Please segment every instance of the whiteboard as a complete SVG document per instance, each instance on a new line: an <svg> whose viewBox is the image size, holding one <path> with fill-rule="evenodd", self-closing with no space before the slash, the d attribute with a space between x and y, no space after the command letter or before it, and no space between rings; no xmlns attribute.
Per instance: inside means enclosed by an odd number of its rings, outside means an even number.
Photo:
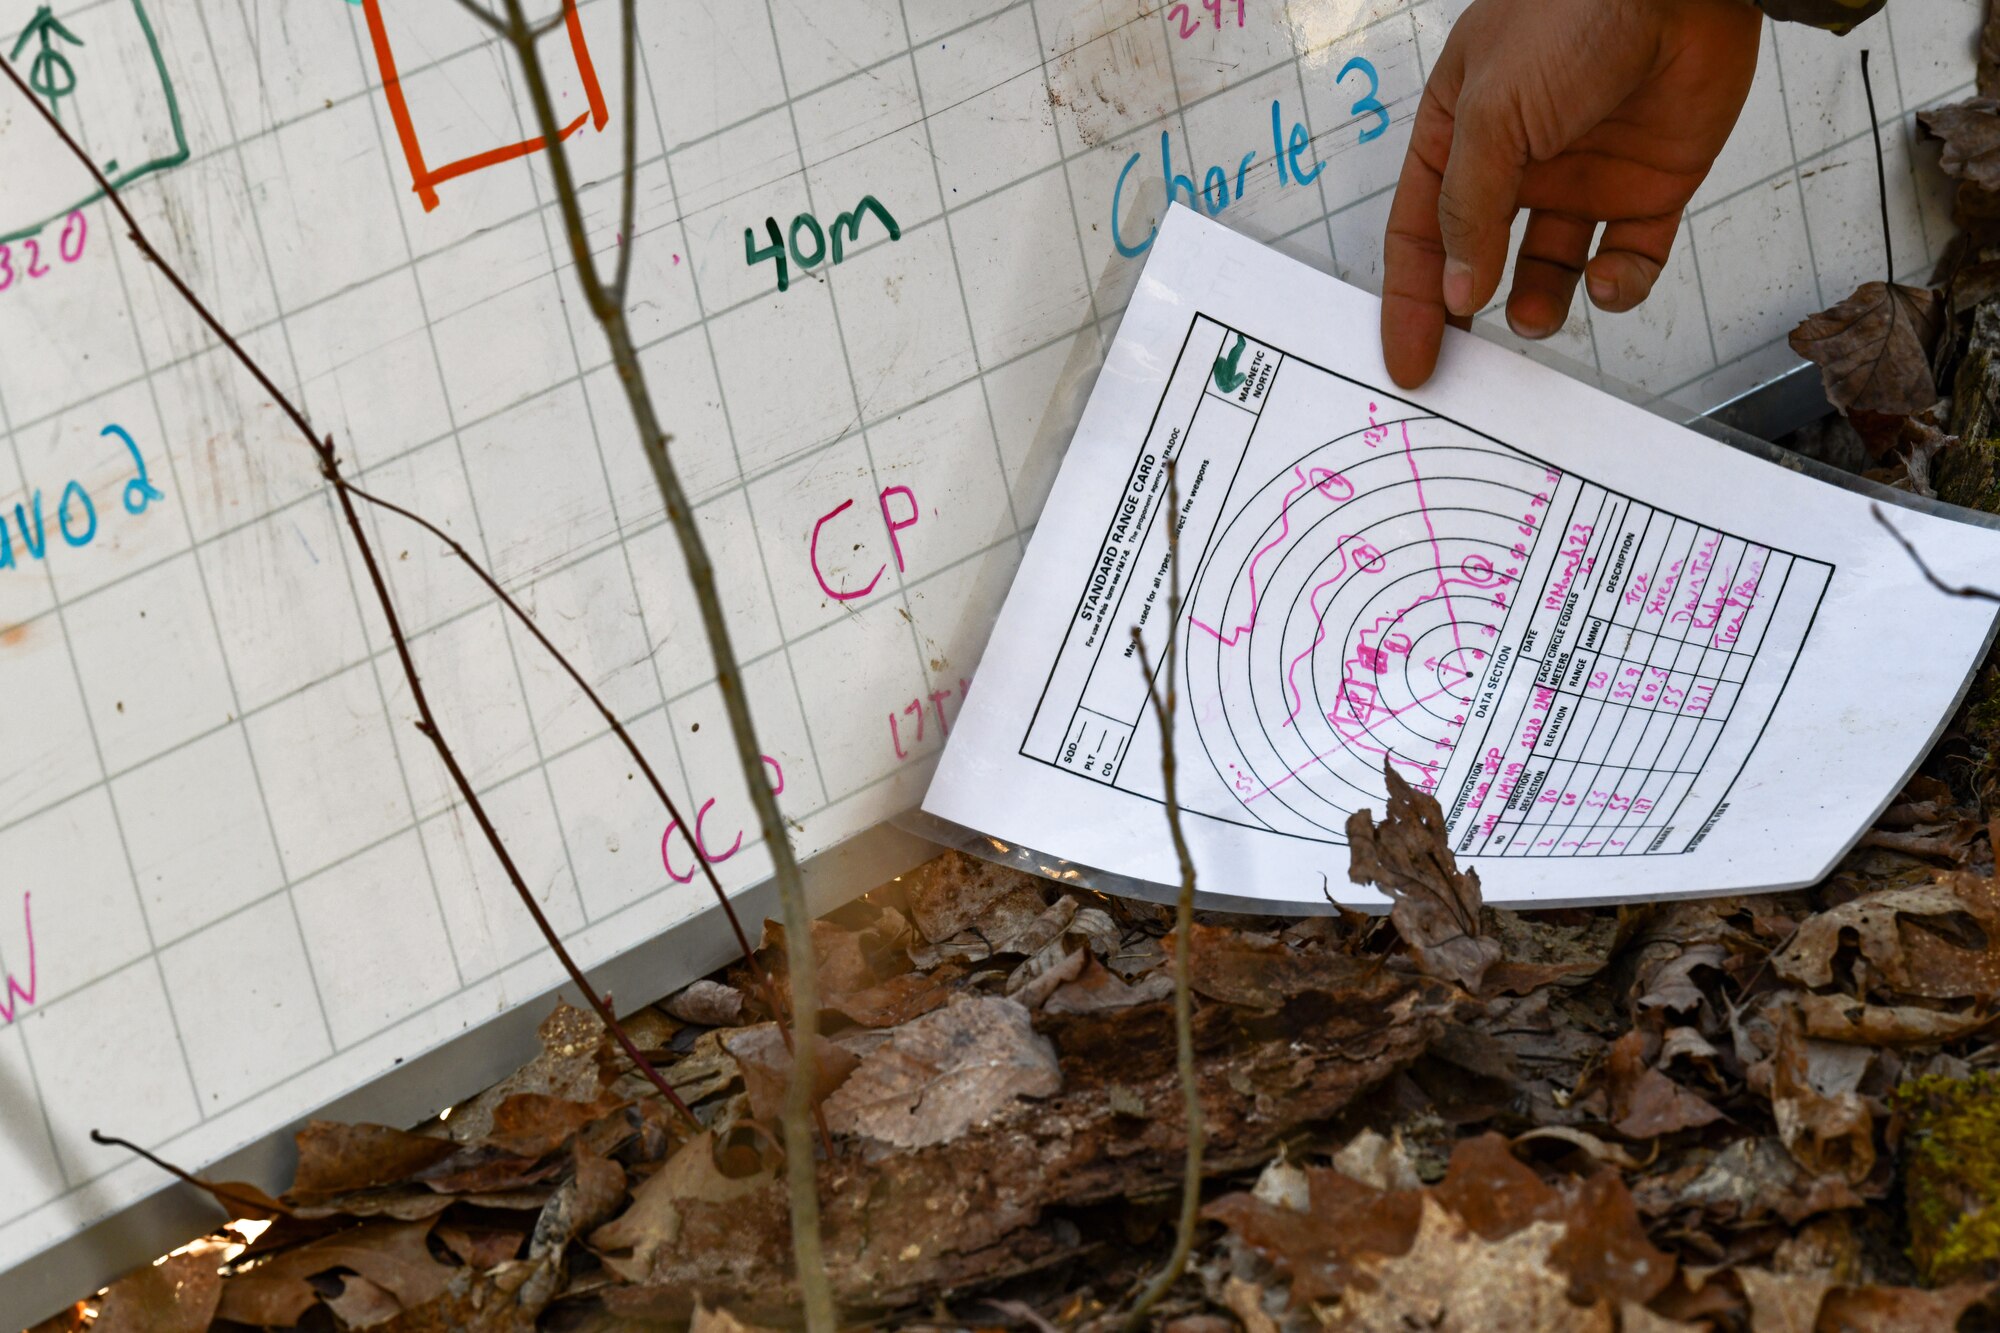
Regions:
<svg viewBox="0 0 2000 1333"><path fill-rule="evenodd" d="M581 0L578 26L545 46L598 254L636 245L630 318L721 577L756 716L801 856L833 850L918 801L1171 189L1228 225L1365 287L1379 283L1379 238L1419 88L1459 7L1454 0L1224 0L1213 10L1132 0L775 0L641 5L637 235L616 234L620 83L615 0ZM309 452L130 245L35 115L0 104L0 520L0 731L10 742L0 793L0 1272L161 1190L158 1172L87 1140L97 1126L198 1170L543 995L559 976L422 738L383 624ZM506 151L533 138L516 71L469 17L437 0L76 0L53 11L80 45L39 29L21 56L179 269L337 444L361 485L425 512L483 558L619 710L736 889L767 875L678 555L597 332L579 304L542 154ZM1919 175L1913 111L1968 91L1980 8L1971 0L1901 0L1854 39L1773 28L1743 125L1696 200L1654 300L1632 316L1577 311L1550 348L1580 366L1703 406L1794 365L1784 333L1882 267L1857 44L1875 43L1898 269L1922 276L1950 234L1948 199ZM439 718L546 909L587 967L707 914L689 856L599 720L434 539L369 514ZM0 38L12 52L38 0L0 0ZM145 1236L87 1258L104 1270L154 1254ZM662 991L715 960L688 955L650 975Z"/></svg>

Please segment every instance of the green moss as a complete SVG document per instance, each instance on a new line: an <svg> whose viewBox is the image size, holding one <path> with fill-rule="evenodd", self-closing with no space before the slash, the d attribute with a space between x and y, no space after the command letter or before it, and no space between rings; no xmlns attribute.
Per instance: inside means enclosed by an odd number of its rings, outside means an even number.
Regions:
<svg viewBox="0 0 2000 1333"><path fill-rule="evenodd" d="M1930 1076L1905 1085L1896 1094L1896 1107L1908 1120L1903 1145L1906 1205L1910 1231L1910 1258L1926 1281L1936 1285L1971 1275L2000 1273L2000 1074L1984 1072L1965 1079Z"/></svg>
<svg viewBox="0 0 2000 1333"><path fill-rule="evenodd" d="M1977 438L1963 440L1947 448L1933 466L1933 483L1939 497L1950 503L1990 512L2000 512L2000 439Z"/></svg>

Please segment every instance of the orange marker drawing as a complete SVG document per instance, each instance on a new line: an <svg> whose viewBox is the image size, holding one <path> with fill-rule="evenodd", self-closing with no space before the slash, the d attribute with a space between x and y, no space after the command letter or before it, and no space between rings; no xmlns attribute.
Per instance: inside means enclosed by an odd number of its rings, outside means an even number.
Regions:
<svg viewBox="0 0 2000 1333"><path fill-rule="evenodd" d="M439 205L437 185L498 163L529 155L546 147L543 135L467 156L433 168L427 166L397 70L395 59L380 10L380 0L361 0L389 108L412 175L413 187L427 213ZM562 128L558 137L566 140L588 120L600 132L608 122L608 108L591 59L574 0L563 0L565 25L589 109Z"/></svg>

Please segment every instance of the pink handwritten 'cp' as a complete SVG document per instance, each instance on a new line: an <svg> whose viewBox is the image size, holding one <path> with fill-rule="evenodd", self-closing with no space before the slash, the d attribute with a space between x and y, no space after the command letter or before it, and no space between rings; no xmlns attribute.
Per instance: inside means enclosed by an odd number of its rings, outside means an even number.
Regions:
<svg viewBox="0 0 2000 1333"><path fill-rule="evenodd" d="M706 815L716 803L716 798L708 797L698 807L691 834L686 833L701 858L714 865L730 859L741 849L744 833L740 828L729 847L719 852L710 851L706 843L703 829ZM676 883L687 884L693 880L696 870L692 868L684 874L675 869L670 850L670 839L682 828L677 818L668 824L661 841L661 856L668 874ZM775 773L774 795L781 795L785 788L783 769L777 760L768 755L760 755L761 760Z"/></svg>
<svg viewBox="0 0 2000 1333"><path fill-rule="evenodd" d="M878 493L878 503L899 572L906 568L899 536L900 530L915 525L920 519L920 509L912 491L907 486L891 485ZM871 594L886 570L886 562L878 568L873 577L862 588L838 589L830 585L818 562L818 545L823 527L853 506L851 497L820 517L814 524L809 542L809 562L819 587L829 596L840 601L857 599ZM907 517L897 518L891 514L890 498L897 495L902 496L909 506Z"/></svg>

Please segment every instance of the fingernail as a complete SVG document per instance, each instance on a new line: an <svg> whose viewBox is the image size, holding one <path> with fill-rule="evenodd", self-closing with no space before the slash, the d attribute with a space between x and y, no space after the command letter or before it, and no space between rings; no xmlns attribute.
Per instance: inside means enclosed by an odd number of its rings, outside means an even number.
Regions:
<svg viewBox="0 0 2000 1333"><path fill-rule="evenodd" d="M1593 302L1601 307L1608 306L1617 296L1617 285L1610 279L1594 274L1590 274L1586 276L1586 288Z"/></svg>
<svg viewBox="0 0 2000 1333"><path fill-rule="evenodd" d="M1507 319L1510 329L1519 337L1529 340L1539 340L1551 336L1555 330L1555 325L1543 322L1533 322L1520 318L1510 309L1507 313Z"/></svg>
<svg viewBox="0 0 2000 1333"><path fill-rule="evenodd" d="M1461 259L1446 258L1443 275L1443 293L1446 306L1452 314L1464 316L1473 314L1472 303L1473 276L1471 266Z"/></svg>

